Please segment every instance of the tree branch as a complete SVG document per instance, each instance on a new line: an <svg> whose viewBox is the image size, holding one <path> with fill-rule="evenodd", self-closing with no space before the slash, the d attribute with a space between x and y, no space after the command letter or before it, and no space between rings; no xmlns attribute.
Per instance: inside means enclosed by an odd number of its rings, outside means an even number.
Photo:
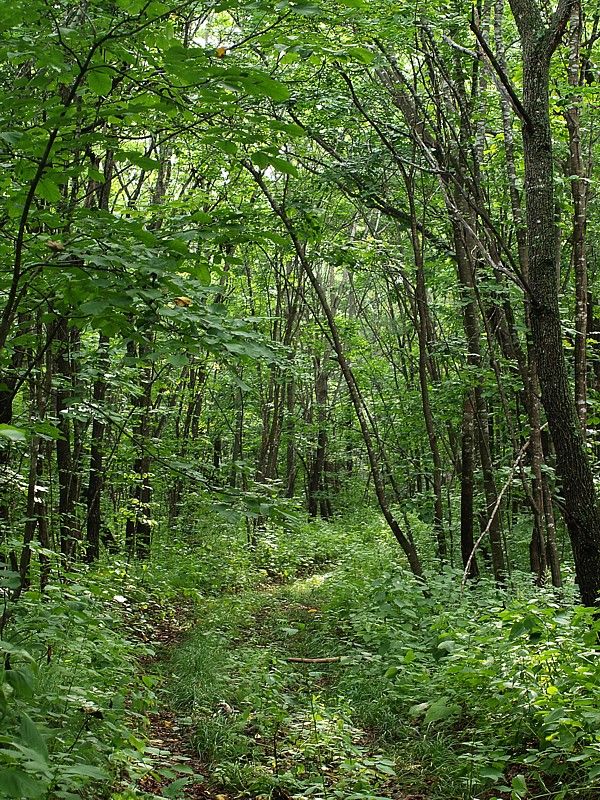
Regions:
<svg viewBox="0 0 600 800"><path fill-rule="evenodd" d="M481 49L502 84L515 111L525 126L530 130L532 125L528 115L517 94L508 77L492 51L477 24L475 17L475 8L473 11L470 22L470 29L474 34Z"/></svg>
<svg viewBox="0 0 600 800"><path fill-rule="evenodd" d="M554 52L556 48L559 44L565 31L574 3L577 3L581 0L559 0L558 4L551 18L544 41L547 56L550 57Z"/></svg>

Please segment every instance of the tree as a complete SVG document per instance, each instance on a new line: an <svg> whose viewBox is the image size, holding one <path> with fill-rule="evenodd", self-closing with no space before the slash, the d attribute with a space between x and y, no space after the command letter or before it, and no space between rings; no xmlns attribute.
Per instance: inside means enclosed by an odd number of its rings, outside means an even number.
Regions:
<svg viewBox="0 0 600 800"><path fill-rule="evenodd" d="M529 274L528 288L531 296L531 333L541 390L541 397L556 450L557 468L562 484L565 517L573 550L578 583L583 601L588 605L596 605L600 595L600 514L592 470L588 458L568 376L562 341L563 337L558 297L559 273L559 247L553 177L554 173L553 148L549 108L549 86L551 59L563 35L576 0L561 0L547 25L536 2L511 0L511 6L520 34L523 56L523 133Z"/></svg>

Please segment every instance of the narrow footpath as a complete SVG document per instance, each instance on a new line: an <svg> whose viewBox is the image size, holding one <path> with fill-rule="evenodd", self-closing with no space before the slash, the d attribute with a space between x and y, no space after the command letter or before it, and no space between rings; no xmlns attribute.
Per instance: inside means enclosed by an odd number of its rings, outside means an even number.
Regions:
<svg viewBox="0 0 600 800"><path fill-rule="evenodd" d="M154 773L144 778L139 787L147 793L169 798L210 798L247 797L279 800L299 796L325 800L331 797L365 800L376 798L401 798L405 800L425 800L425 795L398 791L395 757L358 723L345 679L357 656L343 626L338 624L335 609L323 610L328 582L336 576L334 572L300 577L288 583L272 584L203 601L196 609L197 616L188 633L176 636L164 650L159 666L161 674L161 708L152 716L149 739L156 766Z"/></svg>

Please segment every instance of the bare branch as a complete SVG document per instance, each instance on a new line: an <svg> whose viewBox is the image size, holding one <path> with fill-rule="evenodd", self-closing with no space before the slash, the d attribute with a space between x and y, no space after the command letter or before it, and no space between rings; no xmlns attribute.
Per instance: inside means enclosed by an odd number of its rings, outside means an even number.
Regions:
<svg viewBox="0 0 600 800"><path fill-rule="evenodd" d="M474 9L470 23L470 27L476 38L486 58L501 82L515 111L522 121L524 125L531 129L531 121L514 88L508 77L492 51L476 22Z"/></svg>

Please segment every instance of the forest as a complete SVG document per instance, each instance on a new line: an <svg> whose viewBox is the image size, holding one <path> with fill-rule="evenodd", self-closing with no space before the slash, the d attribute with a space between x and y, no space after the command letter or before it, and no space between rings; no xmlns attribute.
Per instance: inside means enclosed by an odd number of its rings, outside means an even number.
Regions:
<svg viewBox="0 0 600 800"><path fill-rule="evenodd" d="M23 800L594 800L600 797L600 213L600 11L595 0L5 0L0 9L0 798Z"/></svg>

